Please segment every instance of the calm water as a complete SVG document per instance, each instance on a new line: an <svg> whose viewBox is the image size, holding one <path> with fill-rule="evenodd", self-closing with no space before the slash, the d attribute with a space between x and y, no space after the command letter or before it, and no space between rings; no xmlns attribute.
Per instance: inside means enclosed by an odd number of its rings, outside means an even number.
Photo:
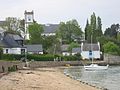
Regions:
<svg viewBox="0 0 120 90"><path fill-rule="evenodd" d="M120 66L111 66L107 69L109 70L101 70L93 71L89 71L83 70L85 69L81 66L75 66L77 67L72 67L64 70L64 72L70 75L71 76L72 76L77 79L80 80L84 81L93 85L99 86L100 87L104 87L110 90L120 90Z"/></svg>

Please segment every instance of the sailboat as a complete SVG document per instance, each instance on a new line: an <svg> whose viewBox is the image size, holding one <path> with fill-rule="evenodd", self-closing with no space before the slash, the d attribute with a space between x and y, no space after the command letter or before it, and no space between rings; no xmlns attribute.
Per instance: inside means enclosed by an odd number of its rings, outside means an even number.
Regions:
<svg viewBox="0 0 120 90"><path fill-rule="evenodd" d="M108 69L108 66L110 65L103 66L97 65L99 64L94 64L93 61L93 53L92 40L92 34L91 37L91 50L89 51L89 55L91 55L92 61L93 62L89 65L84 65L84 69L87 70L104 70Z"/></svg>

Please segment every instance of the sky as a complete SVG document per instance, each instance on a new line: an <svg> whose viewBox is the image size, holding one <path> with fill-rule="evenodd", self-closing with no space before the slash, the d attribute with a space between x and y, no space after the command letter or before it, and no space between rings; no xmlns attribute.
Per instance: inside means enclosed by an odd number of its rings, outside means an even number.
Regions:
<svg viewBox="0 0 120 90"><path fill-rule="evenodd" d="M100 16L102 20L103 31L108 27L115 23L115 24L120 22L120 10L119 12L120 6L120 0L0 0L0 21L5 20L6 17L16 17L22 19L24 19L24 12L25 10L30 11L34 10L34 18L38 23L43 24L58 24L62 21L65 22L74 19L76 19L83 30L85 27L87 18L88 19L90 19L91 14L94 12L95 12L96 16Z"/></svg>

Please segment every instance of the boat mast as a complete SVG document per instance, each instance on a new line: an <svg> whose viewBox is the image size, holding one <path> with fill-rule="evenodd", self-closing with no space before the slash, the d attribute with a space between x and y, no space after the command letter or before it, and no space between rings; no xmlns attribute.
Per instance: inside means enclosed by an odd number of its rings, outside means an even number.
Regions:
<svg viewBox="0 0 120 90"><path fill-rule="evenodd" d="M92 65L93 63L93 51L92 40L92 34L91 36L91 46L92 58Z"/></svg>

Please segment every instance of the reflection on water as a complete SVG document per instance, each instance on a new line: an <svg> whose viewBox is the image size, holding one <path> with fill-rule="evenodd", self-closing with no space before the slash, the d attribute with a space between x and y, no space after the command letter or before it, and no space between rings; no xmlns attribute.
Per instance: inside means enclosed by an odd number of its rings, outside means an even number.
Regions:
<svg viewBox="0 0 120 90"><path fill-rule="evenodd" d="M97 86L108 88L110 90L120 90L120 84L119 86L120 82L120 66L111 66L107 69L109 70L103 70L89 71L83 70L85 69L81 66L75 66L77 67L72 67L64 70L64 72L70 75L71 76L72 76L77 79L80 80L84 81Z"/></svg>

